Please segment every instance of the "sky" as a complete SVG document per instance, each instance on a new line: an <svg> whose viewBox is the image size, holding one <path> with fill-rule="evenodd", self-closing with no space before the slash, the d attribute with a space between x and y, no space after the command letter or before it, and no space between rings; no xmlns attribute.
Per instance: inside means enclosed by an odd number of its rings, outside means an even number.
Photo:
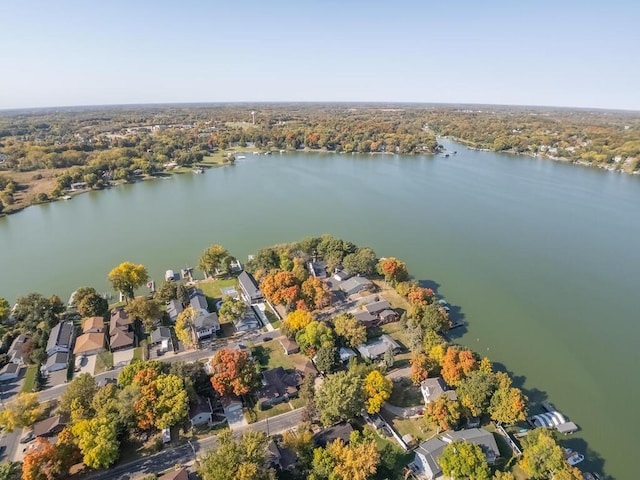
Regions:
<svg viewBox="0 0 640 480"><path fill-rule="evenodd" d="M466 1L254 0L221 1L217 0L141 0L75 1L0 0L0 109L54 106L198 102L257 102L304 101L464 103L559 106L640 110L640 1L554 1L472 0Z"/></svg>

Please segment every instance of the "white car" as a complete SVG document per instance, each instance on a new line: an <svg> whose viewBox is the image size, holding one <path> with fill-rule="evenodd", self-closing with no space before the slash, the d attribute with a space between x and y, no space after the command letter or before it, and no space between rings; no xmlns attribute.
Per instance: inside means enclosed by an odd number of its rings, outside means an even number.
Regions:
<svg viewBox="0 0 640 480"><path fill-rule="evenodd" d="M162 439L164 444L171 442L171 433L169 428L165 428L163 429L162 430Z"/></svg>

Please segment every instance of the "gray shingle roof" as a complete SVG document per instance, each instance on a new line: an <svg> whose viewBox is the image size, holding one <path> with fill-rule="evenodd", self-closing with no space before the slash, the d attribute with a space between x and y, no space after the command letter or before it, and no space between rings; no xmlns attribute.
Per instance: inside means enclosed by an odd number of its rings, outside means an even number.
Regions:
<svg viewBox="0 0 640 480"><path fill-rule="evenodd" d="M258 298L262 296L257 283L253 276L249 273L243 270L238 277L238 279L241 289L248 295L250 299Z"/></svg>

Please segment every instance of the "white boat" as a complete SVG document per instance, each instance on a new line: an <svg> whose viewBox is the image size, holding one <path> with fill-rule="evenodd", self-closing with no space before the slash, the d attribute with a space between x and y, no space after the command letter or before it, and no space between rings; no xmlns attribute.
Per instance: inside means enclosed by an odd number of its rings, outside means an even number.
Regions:
<svg viewBox="0 0 640 480"><path fill-rule="evenodd" d="M585 456L576 452L569 457L567 459L567 463L568 461L569 465L574 466L578 464L584 460Z"/></svg>
<svg viewBox="0 0 640 480"><path fill-rule="evenodd" d="M242 155L237 157L235 158L237 159L241 159L239 160L246 159L246 156Z"/></svg>
<svg viewBox="0 0 640 480"><path fill-rule="evenodd" d="M193 171L195 174L200 174L204 173L204 170L201 168L194 168Z"/></svg>
<svg viewBox="0 0 640 480"><path fill-rule="evenodd" d="M69 195L65 195L61 197L63 198L62 199L66 200L70 200L72 197Z"/></svg>

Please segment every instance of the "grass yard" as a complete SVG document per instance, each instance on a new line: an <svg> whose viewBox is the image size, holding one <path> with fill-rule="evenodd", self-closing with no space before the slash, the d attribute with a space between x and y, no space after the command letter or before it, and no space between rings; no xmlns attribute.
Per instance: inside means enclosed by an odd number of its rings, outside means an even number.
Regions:
<svg viewBox="0 0 640 480"><path fill-rule="evenodd" d="M142 347L136 347L134 349L132 361L141 361L143 360L143 356Z"/></svg>
<svg viewBox="0 0 640 480"><path fill-rule="evenodd" d="M413 437L413 439L416 444L427 439L436 434L436 428L427 426L423 419L405 419L393 416L382 410L381 414L388 423L402 436L409 434Z"/></svg>
<svg viewBox="0 0 640 480"><path fill-rule="evenodd" d="M412 383L410 379L406 378L401 378L397 379L394 379L393 386L393 390L391 396L388 401L391 404L400 407L407 407L420 406L424 405L424 400L419 386Z"/></svg>
<svg viewBox="0 0 640 480"><path fill-rule="evenodd" d="M260 421L269 418L285 413L289 412L294 409L293 404L286 402L274 406L266 410L262 410L256 406L255 409L256 417L256 421Z"/></svg>
<svg viewBox="0 0 640 480"><path fill-rule="evenodd" d="M267 370L281 366L285 369L293 369L296 364L305 362L306 358L299 354L285 355L284 351L279 341L275 339L257 346L252 349L253 355L261 366L262 370Z"/></svg>
<svg viewBox="0 0 640 480"><path fill-rule="evenodd" d="M108 351L104 351L97 354L96 359L94 374L96 375L112 369L113 367L113 354Z"/></svg>
<svg viewBox="0 0 640 480"><path fill-rule="evenodd" d="M393 441L385 439L376 434L375 436L376 448L381 454L381 463L378 467L377 471L373 478L377 480L400 480L405 478L404 475L405 467L413 460L414 454L412 451L406 452L395 443Z"/></svg>
<svg viewBox="0 0 640 480"><path fill-rule="evenodd" d="M382 325L380 328L381 332L389 335L393 338L398 341L406 348L408 348L409 343L407 334L405 329L403 329L399 322L392 322ZM401 356L399 354L396 359Z"/></svg>
<svg viewBox="0 0 640 480"><path fill-rule="evenodd" d="M406 298L397 293L394 288L387 283L383 280L372 280L373 283L378 287L379 291L379 295L389 302L392 306L392 308L407 311L409 307L409 305Z"/></svg>
<svg viewBox="0 0 640 480"><path fill-rule="evenodd" d="M24 384L23 382L22 392L32 392L34 389L37 372L38 366L36 365L29 365L25 374Z"/></svg>
<svg viewBox="0 0 640 480"><path fill-rule="evenodd" d="M210 309L215 306L215 302L223 297L222 296L221 288L232 287L237 287L237 278L212 279L208 279L197 282L197 287L201 289L207 298Z"/></svg>

